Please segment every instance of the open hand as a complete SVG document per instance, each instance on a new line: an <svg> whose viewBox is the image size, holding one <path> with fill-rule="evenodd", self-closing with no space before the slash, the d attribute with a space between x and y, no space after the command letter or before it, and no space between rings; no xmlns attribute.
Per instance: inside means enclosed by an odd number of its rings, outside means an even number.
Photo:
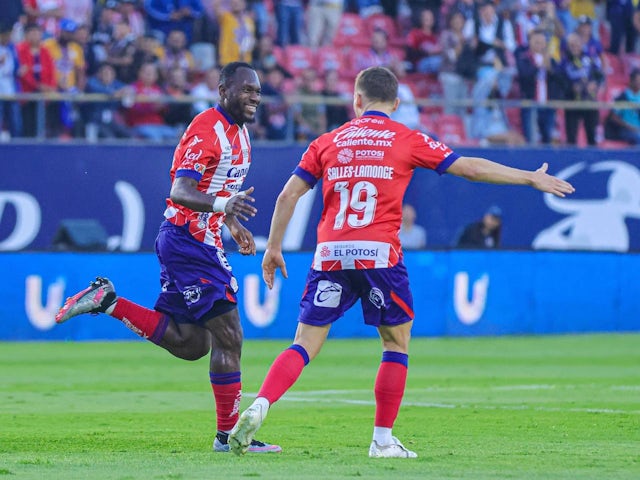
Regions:
<svg viewBox="0 0 640 480"><path fill-rule="evenodd" d="M288 278L288 274L286 269L286 265L281 251L276 251L267 249L264 254L262 265L263 278L269 289L273 288L275 276L275 271L279 267L284 278Z"/></svg>
<svg viewBox="0 0 640 480"><path fill-rule="evenodd" d="M570 183L553 176L546 173L549 165L545 162L533 174L532 186L541 191L555 195L559 197L565 197L565 195L573 193L575 189Z"/></svg>
<svg viewBox="0 0 640 480"><path fill-rule="evenodd" d="M250 187L250 188L235 195L227 202L225 209L225 214L229 215L233 215L245 221L249 219L249 217L254 217L258 210L251 204L255 202L255 199L249 195L254 191L254 187Z"/></svg>

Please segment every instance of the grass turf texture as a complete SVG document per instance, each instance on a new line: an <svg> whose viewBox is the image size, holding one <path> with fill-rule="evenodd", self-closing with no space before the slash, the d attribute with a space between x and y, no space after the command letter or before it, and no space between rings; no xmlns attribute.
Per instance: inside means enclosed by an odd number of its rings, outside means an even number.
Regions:
<svg viewBox="0 0 640 480"><path fill-rule="evenodd" d="M517 479L640 479L640 334L576 336L413 340L406 396L394 433L421 457L415 460L367 458L374 409L372 388L380 356L379 342L372 340L330 340L318 358L308 366L296 386L274 407L257 438L283 445L284 454L236 456L211 452L215 420L206 359L191 363L178 360L155 346L141 342L107 343L0 343L0 478L64 479L340 478ZM289 343L269 341L246 341L243 357L244 409L249 404L272 360Z"/></svg>

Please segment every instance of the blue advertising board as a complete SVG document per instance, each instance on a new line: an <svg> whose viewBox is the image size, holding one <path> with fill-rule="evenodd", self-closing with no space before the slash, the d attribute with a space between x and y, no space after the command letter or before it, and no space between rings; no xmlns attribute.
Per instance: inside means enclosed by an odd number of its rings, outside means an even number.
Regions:
<svg viewBox="0 0 640 480"><path fill-rule="evenodd" d="M407 251L405 261L411 278L415 316L413 331L414 336L460 336L586 332L640 331L640 298L637 285L637 273L640 269L640 254L582 252L466 251ZM158 280L159 266L153 253L0 253L0 290L4 293L0 306L0 340L73 340L134 339L138 338L116 320L105 316L81 316L61 325L55 325L54 315L66 297L85 287L97 275L107 276L113 281L119 294L151 308L161 285ZM240 288L238 295L240 313L246 338L291 339L295 331L298 307L311 261L311 253L285 253L289 276L287 280L278 277L273 290L268 290L261 279L260 256L246 257L230 253L229 259ZM363 324L360 305L356 305L331 328L332 337L377 337L376 329Z"/></svg>
<svg viewBox="0 0 640 480"><path fill-rule="evenodd" d="M564 200L524 187L478 184L448 175L439 176L432 171L417 170L404 200L416 206L418 223L426 228L429 248L451 247L462 226L480 218L489 206L498 205L503 211L503 247L514 249L640 251L640 157L637 150L606 151L594 149L461 149L458 153L489 158L507 165L533 170L545 162L549 162L549 172L571 180L577 192ZM167 146L67 145L0 145L1 170L0 181L0 251L48 250L59 227L65 219L96 219L108 233L110 248L124 252L151 251L170 186L169 171L173 149ZM245 183L245 187L254 186L258 215L248 223L260 246L264 244L276 197L305 149L301 146L256 146L253 151L254 160ZM296 211L294 221L285 238L285 248L291 250L311 250L315 242L315 229L321 212L321 196L317 187L303 198Z"/></svg>

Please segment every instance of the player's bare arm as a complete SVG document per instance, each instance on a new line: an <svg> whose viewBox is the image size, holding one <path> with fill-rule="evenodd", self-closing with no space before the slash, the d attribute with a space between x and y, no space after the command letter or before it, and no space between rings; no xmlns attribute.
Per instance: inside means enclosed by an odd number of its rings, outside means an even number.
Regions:
<svg viewBox="0 0 640 480"><path fill-rule="evenodd" d="M273 286L276 268L280 268L284 278L288 278L285 262L282 253L282 243L286 229L290 221L299 198L311 188L306 182L296 175L292 175L289 180L285 185L277 200L272 219L270 231L262 263L263 278L270 290Z"/></svg>
<svg viewBox="0 0 640 480"><path fill-rule="evenodd" d="M171 200L192 210L202 212L209 212L214 211L213 205L215 201L216 197L201 191L197 189L198 182L194 179L187 177L177 177L173 183L170 194ZM249 195L255 190L252 187L231 197L224 197L229 199L226 203L224 212L229 215L233 215L245 221L256 214L257 210L252 204L256 200Z"/></svg>
<svg viewBox="0 0 640 480"><path fill-rule="evenodd" d="M509 167L483 158L463 156L459 158L447 169L446 172L472 181L499 184L528 185L541 191L562 197L575 191L574 187L569 183L551 175L547 174L548 164L544 162L541 167L534 171L530 171Z"/></svg>
<svg viewBox="0 0 640 480"><path fill-rule="evenodd" d="M256 255L256 246L254 238L251 232L239 222L235 215L227 215L225 219L225 224L228 228L233 238L239 246L239 253L246 255Z"/></svg>

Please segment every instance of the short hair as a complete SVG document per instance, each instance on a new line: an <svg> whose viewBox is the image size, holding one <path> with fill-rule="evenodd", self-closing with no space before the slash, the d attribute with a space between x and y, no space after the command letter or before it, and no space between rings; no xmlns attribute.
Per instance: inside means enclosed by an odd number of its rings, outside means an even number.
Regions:
<svg viewBox="0 0 640 480"><path fill-rule="evenodd" d="M251 65L245 62L230 62L223 67L220 73L219 85L228 86L233 79L237 71L241 68L247 68L255 72L255 69Z"/></svg>
<svg viewBox="0 0 640 480"><path fill-rule="evenodd" d="M385 67L370 67L360 72L357 76L355 82L355 88L361 92L367 99L386 103L390 103L395 101L398 95L398 82L397 78L392 71Z"/></svg>

